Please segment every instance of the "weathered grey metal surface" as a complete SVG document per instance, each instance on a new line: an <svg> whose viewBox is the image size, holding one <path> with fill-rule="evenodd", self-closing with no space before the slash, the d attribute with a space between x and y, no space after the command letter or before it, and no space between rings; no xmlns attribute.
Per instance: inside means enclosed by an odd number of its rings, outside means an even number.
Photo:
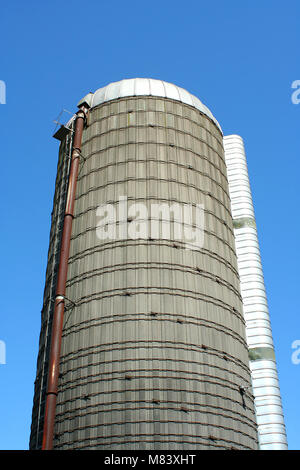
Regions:
<svg viewBox="0 0 300 470"><path fill-rule="evenodd" d="M224 136L225 158L226 162L231 200L238 263L246 324L247 339L250 355L253 387L258 425L259 442L261 450L287 449L287 442L274 352L272 334L258 242L251 191L249 181L245 151L242 138L236 135Z"/></svg>
<svg viewBox="0 0 300 470"><path fill-rule="evenodd" d="M83 135L82 154L85 160L79 175L69 265L67 297L70 301L63 329L61 368L55 431L55 449L223 449L235 447L239 449L256 449L257 434L239 282L221 132L211 119L194 108L175 99L145 96L113 99L93 108L90 113L89 124ZM96 235L97 207L104 202L116 205L120 196L127 196L128 204L143 203L149 207L153 202L205 204L205 235L203 248L191 250L171 239L130 239L99 240Z"/></svg>

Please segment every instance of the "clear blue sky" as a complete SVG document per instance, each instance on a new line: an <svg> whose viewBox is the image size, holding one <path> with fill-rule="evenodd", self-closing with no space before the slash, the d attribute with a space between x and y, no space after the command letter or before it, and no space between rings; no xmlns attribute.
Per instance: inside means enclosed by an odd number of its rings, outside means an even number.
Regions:
<svg viewBox="0 0 300 470"><path fill-rule="evenodd" d="M216 0L212 2L199 0L105 1L18 1L2 2L0 16L0 33L1 43L0 77L7 85L6 105L0 104L1 154L1 306L0 339L6 343L7 363L0 366L0 449L27 449L28 444L40 325L40 320L57 160L58 144L52 137L54 126L53 122L63 107L74 113L78 100L88 92L123 78L144 77L156 78L175 83L199 97L211 110L220 123L225 134L237 133L243 136L247 154L273 331L290 450L300 448L300 435L298 430L300 419L299 390L300 365L291 363L292 342L300 338L299 319L299 197L300 105L291 104L292 82L300 78L299 41L300 4L298 0L284 2L276 0Z"/></svg>

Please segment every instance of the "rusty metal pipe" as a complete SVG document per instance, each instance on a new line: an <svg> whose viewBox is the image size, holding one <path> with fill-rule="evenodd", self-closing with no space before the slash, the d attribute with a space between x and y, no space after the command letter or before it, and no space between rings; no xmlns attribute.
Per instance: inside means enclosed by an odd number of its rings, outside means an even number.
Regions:
<svg viewBox="0 0 300 470"><path fill-rule="evenodd" d="M65 302L65 296L71 235L77 180L81 150L82 133L86 119L86 110L85 106L81 106L80 110L76 113L74 138L73 143L66 205L64 219L57 283L55 303L52 326L50 355L49 364L44 423L43 434L42 450L52 450L55 418L56 402L58 390L59 367Z"/></svg>

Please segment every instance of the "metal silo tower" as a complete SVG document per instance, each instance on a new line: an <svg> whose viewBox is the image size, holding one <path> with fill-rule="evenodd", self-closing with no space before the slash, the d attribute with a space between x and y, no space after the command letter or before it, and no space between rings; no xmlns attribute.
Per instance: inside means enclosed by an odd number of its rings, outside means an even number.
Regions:
<svg viewBox="0 0 300 470"><path fill-rule="evenodd" d="M222 132L211 112L194 96L173 84L151 79L131 79L113 83L86 96L79 104L79 113L56 135L61 141L49 249L31 433L31 448L78 449L257 449L257 431L239 279ZM193 217L202 209L202 237L193 242L198 226Z"/></svg>
<svg viewBox="0 0 300 470"><path fill-rule="evenodd" d="M249 353L256 412L258 427L260 450L287 450L287 442L275 356L270 319L264 281L253 205L243 139L237 135L224 136L224 145L234 228L244 314L246 325L246 331Z"/></svg>

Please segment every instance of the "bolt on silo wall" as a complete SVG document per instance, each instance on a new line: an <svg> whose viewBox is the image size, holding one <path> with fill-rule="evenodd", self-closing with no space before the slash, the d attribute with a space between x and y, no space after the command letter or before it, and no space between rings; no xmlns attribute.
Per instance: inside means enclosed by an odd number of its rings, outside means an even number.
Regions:
<svg viewBox="0 0 300 470"><path fill-rule="evenodd" d="M149 97L132 97L110 101L90 110L88 124L83 135L81 168L78 179L67 285L67 306L63 331L59 389L56 413L54 449L257 449L257 433L239 281L232 220L221 132L210 119L191 106L168 99ZM202 236L193 243L185 234L194 234L198 224L189 217L198 206L202 211ZM181 239L178 234L183 225L186 230ZM167 211L175 204L177 215ZM189 208L180 223L184 208Z"/></svg>

